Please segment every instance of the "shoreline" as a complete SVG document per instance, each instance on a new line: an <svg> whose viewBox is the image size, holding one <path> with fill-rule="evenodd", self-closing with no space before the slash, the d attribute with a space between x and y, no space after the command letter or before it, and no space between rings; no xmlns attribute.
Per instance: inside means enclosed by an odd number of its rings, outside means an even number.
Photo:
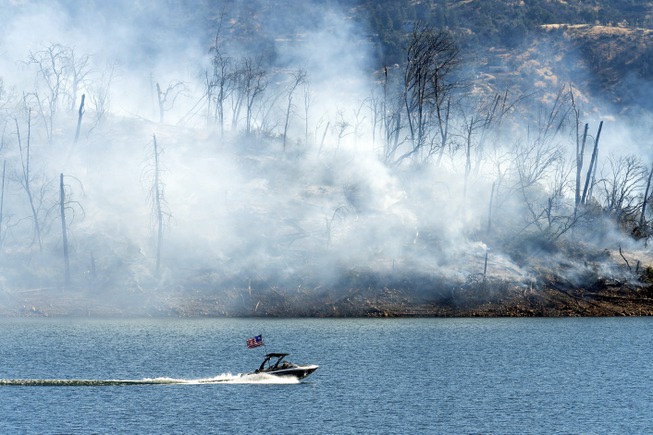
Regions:
<svg viewBox="0 0 653 435"><path fill-rule="evenodd" d="M234 291L218 296L199 291L169 292L130 292L117 295L113 298L74 290L36 290L0 294L0 317L156 317L285 318L341 318L488 317L590 317L653 316L653 286L616 285L605 283L595 288L564 288L555 284L539 290L515 288L494 293L485 289L456 289L445 295L439 294L434 297L405 290L387 289L351 289L342 294L289 294L273 289L258 292Z"/></svg>

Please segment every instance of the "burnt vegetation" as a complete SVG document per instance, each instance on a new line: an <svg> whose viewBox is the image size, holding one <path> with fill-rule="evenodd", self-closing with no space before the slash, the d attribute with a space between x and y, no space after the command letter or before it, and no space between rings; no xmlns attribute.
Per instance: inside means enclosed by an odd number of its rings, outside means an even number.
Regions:
<svg viewBox="0 0 653 435"><path fill-rule="evenodd" d="M638 143L642 131L627 134L633 148L616 142L617 130L653 110L640 88L653 77L651 5L646 2L381 1L340 1L338 21L323 23L317 11L303 4L280 6L257 0L240 9L228 7L232 2L169 2L168 31L177 34L199 27L204 55L193 68L192 80L149 70L150 106L142 115L111 113L111 94L126 93L114 79L115 64L93 64L93 54L59 42L27 52L20 64L34 86L22 90L0 77L0 154L4 161L0 202L0 314L18 315L421 316L653 315L653 259L648 244L653 232L650 143ZM350 29L339 43L344 52L373 52L350 78L344 65L316 68L296 54L310 36L311 22L320 22L329 36L341 26ZM305 19L291 21L283 14L293 8ZM362 76L354 96L347 86Z"/></svg>

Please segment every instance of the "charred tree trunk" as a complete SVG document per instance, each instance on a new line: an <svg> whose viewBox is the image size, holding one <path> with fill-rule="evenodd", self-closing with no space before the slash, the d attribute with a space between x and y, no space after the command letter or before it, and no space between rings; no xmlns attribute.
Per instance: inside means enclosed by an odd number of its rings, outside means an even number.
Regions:
<svg viewBox="0 0 653 435"><path fill-rule="evenodd" d="M31 126L31 110L28 108L27 131L27 139L25 148L22 143L18 121L15 120L16 126L17 140L19 148L22 170L22 186L26 193L31 210L34 227L34 236L36 239L39 246L39 252L42 252L42 244L40 223L34 197L32 191L30 177L31 177L30 156Z"/></svg>
<svg viewBox="0 0 653 435"><path fill-rule="evenodd" d="M639 224L640 230L642 230L644 226L645 222L645 216L646 210L650 189L651 182L653 175L653 166L649 171L648 177L647 178L647 182L645 190L641 213L640 215ZM0 225L1 223L1 209L0 207ZM4 184L4 179L3 182Z"/></svg>
<svg viewBox="0 0 653 435"><path fill-rule="evenodd" d="M157 96L159 111L159 123L163 123L164 119L164 115L165 111L164 106L164 96L160 86L158 82L156 84Z"/></svg>
<svg viewBox="0 0 653 435"><path fill-rule="evenodd" d="M441 163L448 141L449 121L450 112L451 98L448 98L447 101L444 118L441 115L439 107L438 110L438 115L440 130L440 135L441 141L439 153L437 161L437 166L439 167Z"/></svg>
<svg viewBox="0 0 653 435"><path fill-rule="evenodd" d="M62 238L64 261L64 284L66 288L70 286L70 265L68 243L67 230L65 210L66 204L65 192L64 183L64 175L62 172L60 175L60 209L62 232Z"/></svg>
<svg viewBox="0 0 653 435"><path fill-rule="evenodd" d="M575 206L575 211L581 202L581 187L582 169L584 157L584 153L588 130L589 124L585 123L584 130L581 142L577 142L577 147L576 152L577 156L576 163L577 161L576 176L576 183Z"/></svg>
<svg viewBox="0 0 653 435"><path fill-rule="evenodd" d="M154 204L157 230L156 253L156 264L155 269L157 278L159 276L161 255L161 250L163 235L163 218L162 195L163 195L160 182L160 173L159 152L156 137L157 136L153 135L154 159Z"/></svg>
<svg viewBox="0 0 653 435"><path fill-rule="evenodd" d="M599 141L603 123L602 120L599 125L598 131L595 140L594 147L589 167L587 172L585 184L581 201L582 204L586 204L589 200L591 196L591 182L593 182L594 175L596 171L597 160L598 156L598 151Z"/></svg>
<svg viewBox="0 0 653 435"><path fill-rule="evenodd" d="M466 142L466 157L465 164L464 185L463 200L466 201L466 196L468 184L469 177L471 170L471 149L473 129L474 122L473 117L470 123L466 132L467 133Z"/></svg>
<svg viewBox="0 0 653 435"><path fill-rule="evenodd" d="M456 85L450 79L450 74L459 62L459 52L453 39L446 31L437 31L431 27L417 23L413 30L407 50L404 71L403 96L403 102L411 143L411 149L398 158L397 162L421 152L423 146L430 143L436 122L442 129L443 117L441 109L451 94ZM433 154L430 149L423 158L428 158Z"/></svg>
<svg viewBox="0 0 653 435"><path fill-rule="evenodd" d="M592 198L593 188L596 183L596 175L598 164L598 144L603 124L603 121L601 121L599 127L596 138L595 148L596 156L592 171L592 177L591 182L589 186L589 190L586 199L587 202Z"/></svg>
<svg viewBox="0 0 653 435"><path fill-rule="evenodd" d="M283 151L286 152L287 136L289 126L291 113L293 105L293 95L297 87L305 80L306 74L304 71L300 70L295 73L291 74L293 80L290 86L287 99L287 103L284 126L283 137Z"/></svg>
<svg viewBox="0 0 653 435"><path fill-rule="evenodd" d="M78 141L80 133L83 114L84 112L85 94L82 94L81 99L81 101L78 112L78 119L75 138L74 143L76 144Z"/></svg>

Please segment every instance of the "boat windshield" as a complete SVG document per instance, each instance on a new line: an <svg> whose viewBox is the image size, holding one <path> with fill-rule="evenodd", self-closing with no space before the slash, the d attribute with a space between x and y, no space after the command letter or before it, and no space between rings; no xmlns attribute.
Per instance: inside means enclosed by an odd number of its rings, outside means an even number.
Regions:
<svg viewBox="0 0 653 435"><path fill-rule="evenodd" d="M283 359L288 354L268 354L265 358L260 367L259 370L272 369L279 368L280 364ZM286 364L285 360L283 364Z"/></svg>

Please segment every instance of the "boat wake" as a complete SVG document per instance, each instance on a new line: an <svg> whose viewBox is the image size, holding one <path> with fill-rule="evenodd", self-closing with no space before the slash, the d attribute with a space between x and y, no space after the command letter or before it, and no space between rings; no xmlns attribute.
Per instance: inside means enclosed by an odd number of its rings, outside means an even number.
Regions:
<svg viewBox="0 0 653 435"><path fill-rule="evenodd" d="M224 373L214 377L195 379L178 379L165 377L155 378L147 378L135 380L123 379L102 380L82 379L0 379L0 387L5 386L43 386L47 387L70 386L76 387L83 386L118 386L141 385L191 385L214 384L296 384L301 382L296 378L292 377L276 376L262 373L252 374L238 374Z"/></svg>

